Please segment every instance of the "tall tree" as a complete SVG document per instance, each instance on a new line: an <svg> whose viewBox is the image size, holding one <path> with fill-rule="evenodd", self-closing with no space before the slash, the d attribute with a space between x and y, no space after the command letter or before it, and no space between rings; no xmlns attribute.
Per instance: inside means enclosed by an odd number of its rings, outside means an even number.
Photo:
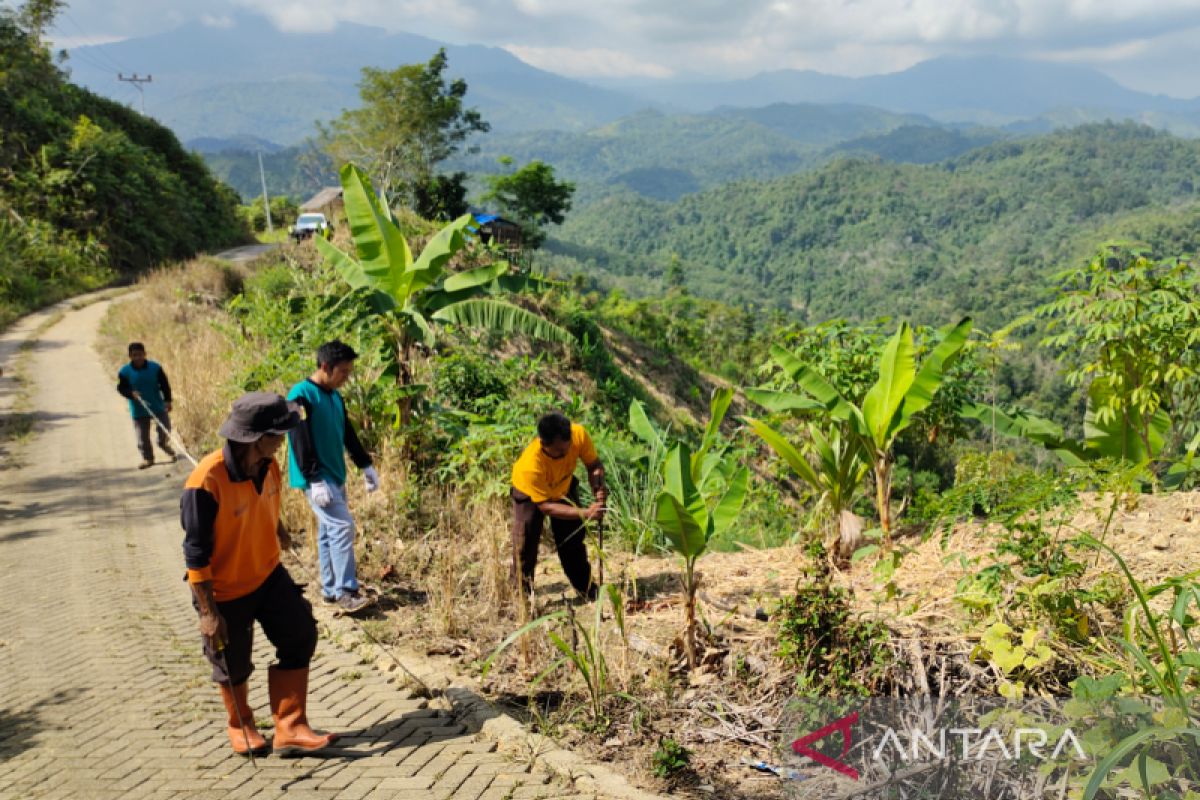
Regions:
<svg viewBox="0 0 1200 800"><path fill-rule="evenodd" d="M448 62L444 49L440 49L428 62L401 66L394 70L365 67L358 85L362 104L360 108L343 110L340 116L326 125L318 125L320 145L336 164L353 163L362 165L377 188L415 208L420 198L435 192L438 182L436 166L457 152L472 134L486 132L491 128L477 110L463 107L468 84L462 78L448 81L444 75Z"/></svg>
<svg viewBox="0 0 1200 800"><path fill-rule="evenodd" d="M553 167L538 160L534 160L512 173L488 177L490 190L484 197L485 201L493 201L497 203L502 213L515 217L522 228L522 241L528 247L537 249L546 239L545 226L551 223L560 225L571 208L575 187L574 183L556 180ZM505 157L499 160L506 166L512 163L511 158Z"/></svg>

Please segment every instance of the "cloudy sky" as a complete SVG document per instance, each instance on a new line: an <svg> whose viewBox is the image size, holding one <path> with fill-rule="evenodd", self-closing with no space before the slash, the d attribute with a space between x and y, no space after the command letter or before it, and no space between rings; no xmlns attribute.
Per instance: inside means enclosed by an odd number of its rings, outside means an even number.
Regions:
<svg viewBox="0 0 1200 800"><path fill-rule="evenodd" d="M1095 66L1131 88L1181 97L1200 97L1200 0L589 0L181 0L71 0L52 33L63 47L155 33L194 19L225 26L237 13L258 12L284 30L323 31L343 20L420 34L451 43L502 46L533 65L575 78L640 77L648 78L743 77L768 69L799 68L853 76L896 71L937 55L994 53Z"/></svg>

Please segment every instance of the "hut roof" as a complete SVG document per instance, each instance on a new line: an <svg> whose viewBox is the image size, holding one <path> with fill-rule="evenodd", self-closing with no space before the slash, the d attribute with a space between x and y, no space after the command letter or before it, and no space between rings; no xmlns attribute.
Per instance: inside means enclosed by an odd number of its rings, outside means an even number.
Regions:
<svg viewBox="0 0 1200 800"><path fill-rule="evenodd" d="M341 200L343 192L342 187L326 187L322 189L300 206L300 211L305 212L318 211L337 201Z"/></svg>

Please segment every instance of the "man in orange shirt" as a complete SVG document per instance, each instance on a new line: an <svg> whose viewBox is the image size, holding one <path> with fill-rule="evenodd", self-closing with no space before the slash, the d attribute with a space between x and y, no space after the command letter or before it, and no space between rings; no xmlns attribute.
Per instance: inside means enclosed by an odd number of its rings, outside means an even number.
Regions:
<svg viewBox="0 0 1200 800"><path fill-rule="evenodd" d="M276 394L255 391L237 399L218 434L227 440L225 447L206 456L188 477L181 501L181 520L185 533L183 548L206 657L210 662L228 713L227 731L234 753L265 752L268 746L256 728L248 698L248 679L254 667L251 661L253 626L256 619L276 650L277 663L268 668L269 696L275 727L271 750L283 756L310 753L326 748L336 736L314 732L307 722L306 709L309 665L317 644L317 630L311 607L280 561L280 551L290 546L290 537L280 523L281 475L274 456L288 430L300 423L299 407Z"/></svg>
<svg viewBox="0 0 1200 800"><path fill-rule="evenodd" d="M604 467L586 430L560 413L549 413L537 422L538 436L525 449L512 470L513 523L512 528L514 576L523 599L531 592L545 516L549 517L556 548L565 574L576 591L583 597L594 600L598 588L593 584L584 536L587 522L602 522L607 495ZM575 469L580 460L584 464L595 501L587 508L580 507Z"/></svg>

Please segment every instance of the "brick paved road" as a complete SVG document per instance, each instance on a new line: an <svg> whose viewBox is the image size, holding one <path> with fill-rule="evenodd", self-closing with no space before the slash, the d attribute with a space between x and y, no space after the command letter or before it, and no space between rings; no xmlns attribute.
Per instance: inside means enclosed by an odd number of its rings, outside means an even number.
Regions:
<svg viewBox="0 0 1200 800"><path fill-rule="evenodd" d="M314 725L351 734L338 758L260 759L257 770L228 752L221 704L200 655L194 617L182 575L177 503L185 465L136 471L137 455L124 406L91 347L95 329L109 304L99 303L68 314L44 334L28 354L25 371L31 380L29 411L37 421L37 430L22 443L0 442L0 514L0 798L138 799L143 798L398 798L474 800L583 797L508 759L446 712L408 695L359 659L322 640L312 671L310 717ZM264 671L271 658L260 634L251 694L257 720L270 726ZM0 386L0 415L12 401L11 360Z"/></svg>

